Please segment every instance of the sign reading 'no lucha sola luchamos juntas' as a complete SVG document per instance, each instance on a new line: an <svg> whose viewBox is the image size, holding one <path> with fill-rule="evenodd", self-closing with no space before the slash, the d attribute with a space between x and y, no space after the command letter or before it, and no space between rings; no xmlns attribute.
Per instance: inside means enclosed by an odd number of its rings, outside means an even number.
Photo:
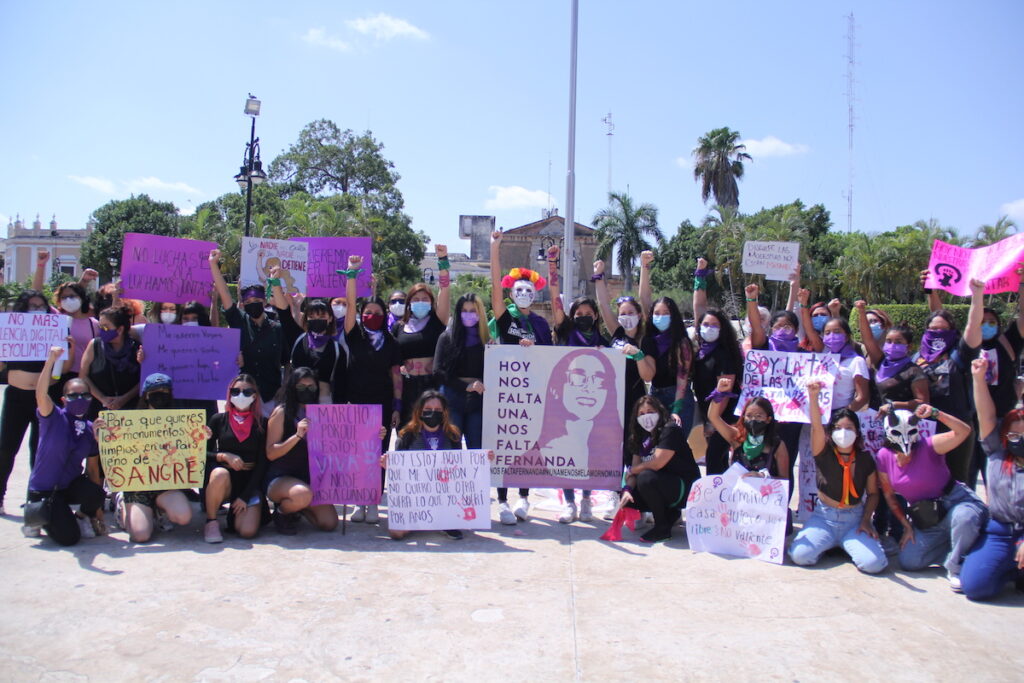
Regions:
<svg viewBox="0 0 1024 683"><path fill-rule="evenodd" d="M626 358L616 350L570 347L489 346L485 354L483 447L494 451L496 456L491 469L493 485L507 487L550 487L596 489L610 489L619 487L622 467L622 421Z"/></svg>

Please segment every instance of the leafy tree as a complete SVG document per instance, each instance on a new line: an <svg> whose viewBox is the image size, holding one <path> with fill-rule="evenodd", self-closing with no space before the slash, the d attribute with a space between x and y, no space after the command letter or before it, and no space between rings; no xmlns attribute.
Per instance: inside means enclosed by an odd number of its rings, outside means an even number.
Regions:
<svg viewBox="0 0 1024 683"><path fill-rule="evenodd" d="M726 127L713 130L698 139L698 145L693 151L694 161L694 180L701 182L701 199L706 203L710 196L714 195L716 205L727 207L738 207L738 179L742 178L744 171L743 160L753 160L745 150L745 145L739 143L740 133Z"/></svg>
<svg viewBox="0 0 1024 683"><path fill-rule="evenodd" d="M657 223L657 208L648 202L635 207L632 199L628 194L611 192L609 196L609 207L599 211L594 215L593 223L596 228L597 247L596 252L598 258L609 261L613 251L617 249L616 264L624 279L624 291L633 291L633 267L641 252L652 248L645 236L651 236L660 246L664 240Z"/></svg>
<svg viewBox="0 0 1024 683"><path fill-rule="evenodd" d="M109 262L111 256L121 262L124 234L130 232L167 236L178 236L181 227L177 209L173 203L153 201L148 195L143 194L124 200L113 200L97 209L90 218L96 226L81 248L82 265L95 269L103 278L112 278L113 270Z"/></svg>
<svg viewBox="0 0 1024 683"><path fill-rule="evenodd" d="M973 247L987 246L1003 240L1017 232L1017 224L1011 219L1005 215L999 218L994 225L982 225L979 229L971 245Z"/></svg>

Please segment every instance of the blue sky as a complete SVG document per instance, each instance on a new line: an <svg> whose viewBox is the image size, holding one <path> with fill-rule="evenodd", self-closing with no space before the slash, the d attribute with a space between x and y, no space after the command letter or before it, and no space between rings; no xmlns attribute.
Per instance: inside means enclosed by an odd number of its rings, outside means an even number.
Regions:
<svg viewBox="0 0 1024 683"><path fill-rule="evenodd" d="M506 229L538 219L549 200L564 213L567 157L569 0L490 2L441 0L429 2L7 2L0 4L0 58L4 74L0 98L0 219L56 215L62 227L82 227L91 212L110 199L145 192L190 212L200 203L230 191L249 131L242 104L250 91L264 102L257 126L266 162L292 143L305 123L327 117L343 128L371 129L402 176L400 186L415 227L462 252L469 245L456 239L459 214L492 214ZM608 138L602 120L610 111L615 125L611 158L612 187L659 207L662 230L670 236L683 218L698 222L706 213L689 161L698 136L721 125L740 131L754 159L740 185L741 211L793 201L826 204L837 230L845 230L847 170L846 15L853 10L857 27L854 228L872 233L932 216L966 234L1008 212L1024 227L1024 88L1023 2L976 2L622 2L582 0L580 9L576 218L585 224L606 204L609 172Z"/></svg>

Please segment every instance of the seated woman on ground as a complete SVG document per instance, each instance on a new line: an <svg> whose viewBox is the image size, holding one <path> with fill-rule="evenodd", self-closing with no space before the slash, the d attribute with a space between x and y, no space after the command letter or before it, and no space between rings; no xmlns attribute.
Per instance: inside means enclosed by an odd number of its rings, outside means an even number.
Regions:
<svg viewBox="0 0 1024 683"><path fill-rule="evenodd" d="M730 465L738 463L751 473L766 472L772 478L787 479L789 456L786 446L777 435L773 407L767 399L760 397L750 399L743 408L741 420L736 426L726 423L722 416L722 406L735 395L730 393L733 385L732 378L721 378L715 391L712 395L708 415L709 421L732 450Z"/></svg>

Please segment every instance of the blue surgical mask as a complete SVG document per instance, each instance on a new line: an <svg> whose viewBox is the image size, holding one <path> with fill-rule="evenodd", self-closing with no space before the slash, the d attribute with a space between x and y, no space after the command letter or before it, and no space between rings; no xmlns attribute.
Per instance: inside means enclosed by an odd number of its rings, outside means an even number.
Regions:
<svg viewBox="0 0 1024 683"><path fill-rule="evenodd" d="M881 323L870 323L870 328L872 335L876 341L881 341L882 337L883 337L884 329Z"/></svg>
<svg viewBox="0 0 1024 683"><path fill-rule="evenodd" d="M991 340L997 337L999 333L999 329L998 325L991 323L982 323L981 328L982 336L985 341Z"/></svg>
<svg viewBox="0 0 1024 683"><path fill-rule="evenodd" d="M823 331L824 327L828 320L828 316L820 315L812 317L812 324L814 329L819 333Z"/></svg>
<svg viewBox="0 0 1024 683"><path fill-rule="evenodd" d="M411 303L410 308L412 315L417 318L423 318L428 315L432 307L431 303L427 301L416 301Z"/></svg>
<svg viewBox="0 0 1024 683"><path fill-rule="evenodd" d="M656 329L663 332L667 330L671 323L671 315L662 315L654 314L652 317L652 322Z"/></svg>

